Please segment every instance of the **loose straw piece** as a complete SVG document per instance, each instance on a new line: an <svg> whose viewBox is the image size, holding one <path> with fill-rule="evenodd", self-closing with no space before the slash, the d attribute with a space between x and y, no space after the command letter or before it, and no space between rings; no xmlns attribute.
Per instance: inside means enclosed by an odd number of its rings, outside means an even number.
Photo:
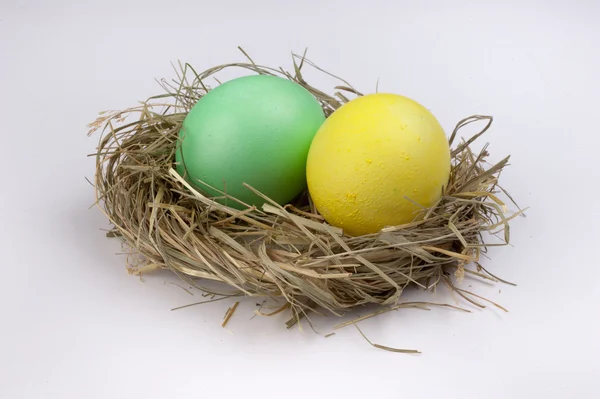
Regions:
<svg viewBox="0 0 600 399"><path fill-rule="evenodd" d="M239 304L239 303L237 300L232 307L230 307L226 313L224 320L221 326L222 327L224 328L227 324L228 323Z"/></svg>

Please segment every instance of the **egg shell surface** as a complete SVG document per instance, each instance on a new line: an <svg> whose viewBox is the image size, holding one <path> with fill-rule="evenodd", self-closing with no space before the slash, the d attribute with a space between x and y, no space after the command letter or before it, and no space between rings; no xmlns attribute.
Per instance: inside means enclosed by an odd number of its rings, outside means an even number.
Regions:
<svg viewBox="0 0 600 399"><path fill-rule="evenodd" d="M404 224L415 220L418 211L433 205L439 200L448 182L451 168L450 149L445 133L436 118L423 106L409 98L394 94L377 93L363 96L346 103L329 116L316 134L309 151L307 166L307 176L309 192L318 210L330 224L342 228L346 234L354 236L375 233L384 227Z"/></svg>
<svg viewBox="0 0 600 399"><path fill-rule="evenodd" d="M325 118L322 108L314 96L299 84L280 77L264 75L253 75L234 79L218 86L200 99L185 118L179 135L180 141L176 156L177 169L191 184L219 202L242 210L246 206L232 199L226 199L218 190L236 198L246 204L260 207L265 201L242 184L246 183L283 206L306 189L306 160L311 141Z"/></svg>

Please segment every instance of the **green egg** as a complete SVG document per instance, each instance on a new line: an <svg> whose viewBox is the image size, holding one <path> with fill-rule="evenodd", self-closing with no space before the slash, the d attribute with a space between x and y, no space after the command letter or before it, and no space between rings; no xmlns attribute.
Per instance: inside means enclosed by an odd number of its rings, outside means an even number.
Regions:
<svg viewBox="0 0 600 399"><path fill-rule="evenodd" d="M216 197L218 202L239 209L245 209L244 205L230 199L218 199L223 196L211 186L249 205L261 206L265 201L242 184L246 183L283 206L306 189L306 161L312 139L325 119L320 103L304 88L296 83L283 78L265 75L255 75L234 79L216 87L200 99L186 117L179 135L179 144L176 154L177 171L195 187L211 197Z"/></svg>

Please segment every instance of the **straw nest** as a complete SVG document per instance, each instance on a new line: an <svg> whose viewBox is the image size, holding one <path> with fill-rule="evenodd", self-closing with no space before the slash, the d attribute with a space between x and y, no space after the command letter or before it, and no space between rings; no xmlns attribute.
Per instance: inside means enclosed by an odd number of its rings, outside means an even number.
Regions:
<svg viewBox="0 0 600 399"><path fill-rule="evenodd" d="M198 286L204 278L227 284L227 294L283 298L293 315L291 324L310 311L326 310L337 315L357 306L374 304L397 308L402 291L411 285L431 290L442 281L467 300L481 306L480 300L454 283L467 273L492 280L499 280L480 265L479 258L489 245L506 245L509 240L509 220L521 212L509 214L498 194L510 197L499 185L499 173L507 165L508 157L495 164L487 163L487 145L475 154L470 145L491 126L492 117L478 115L461 120L449 137L452 153L452 169L450 181L440 201L431 208L422 210L413 223L389 227L376 234L354 237L345 236L340 229L328 225L314 208L306 192L293 203L282 207L266 198L262 209L251 208L241 211L221 205L193 188L173 169L179 129L188 111L210 89L208 81L217 81L213 74L227 68L242 69L246 72L281 76L296 82L307 89L319 100L326 116L360 93L342 78L331 96L308 84L301 73L308 67L315 68L313 72L329 74L302 56L293 56L293 72L258 65L245 53L248 62L221 65L198 74L189 64L178 64L176 80L160 82L166 92L125 110L104 112L90 126L90 134L98 130L102 131L96 154L95 188L98 204L114 227L107 235L121 237L141 261L127 263L131 273L143 273L158 269L169 269L191 284ZM478 121L484 122L482 131L466 141L457 139L459 130L466 125Z"/></svg>

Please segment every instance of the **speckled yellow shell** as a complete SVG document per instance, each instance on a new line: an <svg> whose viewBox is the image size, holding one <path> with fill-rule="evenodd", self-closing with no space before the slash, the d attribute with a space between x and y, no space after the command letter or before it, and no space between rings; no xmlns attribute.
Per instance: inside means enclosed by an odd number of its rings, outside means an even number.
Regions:
<svg viewBox="0 0 600 399"><path fill-rule="evenodd" d="M410 99L399 95L378 93L359 97L342 106L327 119L318 131L310 147L307 163L307 179L309 191L318 210L331 225L343 228L347 235L360 235L374 233L387 226L405 224L414 220L419 209L431 206L438 201L448 181L451 167L449 144L442 128L434 116L420 104Z"/></svg>

